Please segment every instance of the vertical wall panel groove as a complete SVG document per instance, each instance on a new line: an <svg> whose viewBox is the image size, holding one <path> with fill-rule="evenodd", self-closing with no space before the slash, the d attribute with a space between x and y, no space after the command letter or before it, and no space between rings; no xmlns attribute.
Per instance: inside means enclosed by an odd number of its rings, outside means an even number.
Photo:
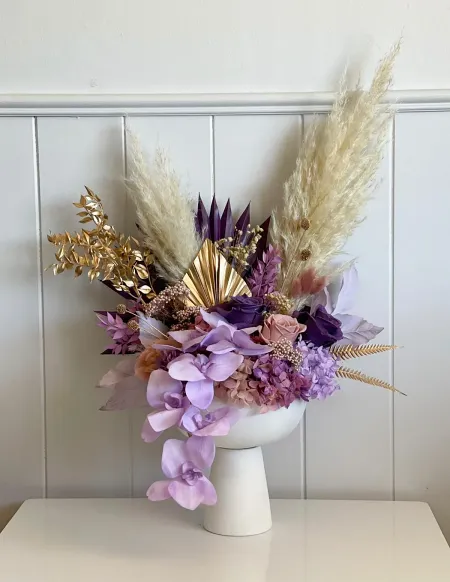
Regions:
<svg viewBox="0 0 450 582"><path fill-rule="evenodd" d="M389 190L390 194L389 239L390 252L389 259L389 282L390 286L389 307L389 343L395 346L395 310L394 295L395 273L395 173L395 127L396 117L392 119L389 168ZM390 393L390 428L391 480L391 499L395 501L395 401L398 395L394 393ZM390 352L388 356L389 360L389 380L390 384L395 386L395 381L394 352Z"/></svg>
<svg viewBox="0 0 450 582"><path fill-rule="evenodd" d="M301 456L300 471L301 480L300 491L300 499L307 499L308 495L307 488L307 461L306 438L306 434L308 407L306 409L300 423L300 429L299 433L300 443L300 452ZM305 139L304 138L305 130L305 117L303 114L300 118L300 122L301 140Z"/></svg>
<svg viewBox="0 0 450 582"><path fill-rule="evenodd" d="M42 477L43 485L43 496L47 498L47 431L46 408L46 386L45 363L45 343L44 320L44 306L43 287L44 266L42 256L42 243L41 210L40 177L39 162L39 140L38 133L37 118L33 117L33 143L34 149L33 153L35 185L35 201L36 223L37 255L38 277L39 329L40 341L39 345L40 355L41 404L42 424L42 445L43 473Z"/></svg>
<svg viewBox="0 0 450 582"><path fill-rule="evenodd" d="M129 488L129 497L132 498L134 491L134 449L133 442L134 434L133 411L123 411L122 414L126 414L127 418L129 437L129 445L130 473L129 477L130 481ZM136 234L136 228L135 221L133 218L134 211L132 202L130 200L130 194L126 186L124 190L125 200L125 230L127 235ZM122 127L122 140L123 162L123 175L124 179L128 179L128 162L127 139L127 131L126 118L124 115L121 119Z"/></svg>
<svg viewBox="0 0 450 582"><path fill-rule="evenodd" d="M211 198L215 194L216 190L216 172L215 168L216 164L215 143L215 117L213 114L210 118L210 133L211 155L210 163L211 173Z"/></svg>
<svg viewBox="0 0 450 582"><path fill-rule="evenodd" d="M41 409L43 388L42 381L42 342L40 315L40 264L38 239L39 221L36 205L38 196L36 174L34 125L32 117L24 118L9 117L0 119L0 165L1 187L0 240L0 282L4 295L0 304L0 316L3 328L3 340L0 351L1 370L0 387L0 530L21 502L28 498L44 496L45 492L45 476L43 446L43 420Z"/></svg>

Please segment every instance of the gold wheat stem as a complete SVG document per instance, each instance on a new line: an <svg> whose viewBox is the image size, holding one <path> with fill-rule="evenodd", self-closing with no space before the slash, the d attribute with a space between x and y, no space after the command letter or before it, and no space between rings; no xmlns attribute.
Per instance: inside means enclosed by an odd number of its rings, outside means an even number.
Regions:
<svg viewBox="0 0 450 582"><path fill-rule="evenodd" d="M345 367L341 367L336 371L336 376L339 377L355 380L375 386L381 387L394 392L397 392L405 396L407 395L398 390L390 384L374 377L368 376L359 371L350 369Z"/></svg>
<svg viewBox="0 0 450 582"><path fill-rule="evenodd" d="M331 346L330 351L337 359L341 359L343 360L360 357L367 356L392 350L397 349L399 346L382 344L370 344L355 346L350 344L348 345Z"/></svg>

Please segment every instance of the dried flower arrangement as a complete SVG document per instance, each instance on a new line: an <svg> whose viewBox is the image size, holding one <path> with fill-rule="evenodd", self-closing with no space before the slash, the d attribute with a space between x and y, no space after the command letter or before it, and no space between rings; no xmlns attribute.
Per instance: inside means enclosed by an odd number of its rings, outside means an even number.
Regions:
<svg viewBox="0 0 450 582"><path fill-rule="evenodd" d="M398 46L379 65L369 91L351 91L343 85L329 116L316 119L307 132L293 174L284 186L284 198L272 217L259 226L251 227L250 204L234 223L230 200L221 214L214 196L209 213L200 196L195 210L180 188L180 183L163 154L158 153L150 170L136 140L131 135L129 189L136 205L140 240L117 233L108 222L100 200L89 188L76 204L82 224L93 223L93 228L72 235L68 233L49 235L48 240L57 247L54 274L73 269L77 277L87 268L90 280L98 279L123 297L115 312L97 312L99 322L111 339L104 353L128 355L101 379L100 385L114 390L103 411L150 405L154 409L145 419L141 438L151 443L166 429L175 426L188 435L186 442L170 439L163 446L162 467L167 479L153 484L147 492L151 501L172 498L187 509L216 502L215 489L204 473L214 460L214 437L226 435L239 418L240 407L257 406L262 414L290 405L296 400L324 399L339 389L337 378L349 378L395 391L392 385L341 365L344 360L388 351L396 346L368 344L382 329L348 312L358 276L353 264L339 265L334 261L362 217L362 210L372 188L392 112L380 103L391 82L392 68Z"/></svg>

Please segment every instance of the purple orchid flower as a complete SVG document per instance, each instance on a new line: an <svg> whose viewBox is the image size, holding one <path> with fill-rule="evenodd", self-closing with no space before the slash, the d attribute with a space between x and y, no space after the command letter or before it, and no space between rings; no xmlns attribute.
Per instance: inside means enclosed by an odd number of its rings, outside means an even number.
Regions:
<svg viewBox="0 0 450 582"><path fill-rule="evenodd" d="M158 411L148 415L142 429L141 435L143 440L148 443L155 441L163 431L173 426L180 425L182 417L190 404L187 398L183 396L183 385L181 381L175 380L164 370L154 370L150 376L147 388L147 402Z"/></svg>
<svg viewBox="0 0 450 582"><path fill-rule="evenodd" d="M229 432L232 425L239 419L239 411L231 407L222 407L214 411L204 414L197 408L192 406L183 414L182 424L186 431L196 436L202 437L213 436L226 436Z"/></svg>
<svg viewBox="0 0 450 582"><path fill-rule="evenodd" d="M169 331L169 335L179 343L181 344L184 352L193 351L198 345L207 333L199 329L191 329L187 330L174 331L170 332Z"/></svg>
<svg viewBox="0 0 450 582"><path fill-rule="evenodd" d="M243 362L244 356L227 352L226 354L213 354L209 357L203 354L195 356L192 354L184 354L173 360L168 365L168 372L172 379L186 382L186 394L190 402L195 406L201 409L205 409L211 404L214 394L213 381L221 382L229 378Z"/></svg>
<svg viewBox="0 0 450 582"><path fill-rule="evenodd" d="M259 327L253 327L239 330L234 326L228 323L225 318L217 313L211 313L201 310L201 314L204 321L212 328L209 332L205 332L198 330L188 330L169 333L174 339L182 344L183 351L187 351L198 346L202 347L215 354L225 354L230 352L234 352L241 355L254 356L259 356L268 353L273 350L270 346L256 343L251 339L250 334L259 329Z"/></svg>
<svg viewBox="0 0 450 582"><path fill-rule="evenodd" d="M159 501L172 498L181 506L186 509L195 510L200 504L213 505L217 502L217 496L213 485L204 475L203 471L211 466L215 455L215 445L212 437L203 437L193 436L185 442L173 439L168 439L164 445L162 457L162 470L168 479L153 483L147 491L147 497L152 501Z"/></svg>

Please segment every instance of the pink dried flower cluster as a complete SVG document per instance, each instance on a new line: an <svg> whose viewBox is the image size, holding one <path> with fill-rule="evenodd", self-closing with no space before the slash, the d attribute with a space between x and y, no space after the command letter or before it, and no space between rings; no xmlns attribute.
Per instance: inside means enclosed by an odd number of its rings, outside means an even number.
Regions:
<svg viewBox="0 0 450 582"><path fill-rule="evenodd" d="M226 380L222 382L216 383L215 389L215 393L217 397L224 400L228 400L233 403L239 405L252 405L257 403L258 399L258 395L257 390L251 387L248 382L248 378L252 373L254 362L249 358L245 358L243 362L233 374Z"/></svg>
<svg viewBox="0 0 450 582"><path fill-rule="evenodd" d="M216 385L216 396L238 405L256 405L261 407L261 413L270 410L275 410L281 407L289 407L297 399L308 400L311 380L298 373L289 362L273 358L269 353L256 359L247 358L234 374L228 379Z"/></svg>

